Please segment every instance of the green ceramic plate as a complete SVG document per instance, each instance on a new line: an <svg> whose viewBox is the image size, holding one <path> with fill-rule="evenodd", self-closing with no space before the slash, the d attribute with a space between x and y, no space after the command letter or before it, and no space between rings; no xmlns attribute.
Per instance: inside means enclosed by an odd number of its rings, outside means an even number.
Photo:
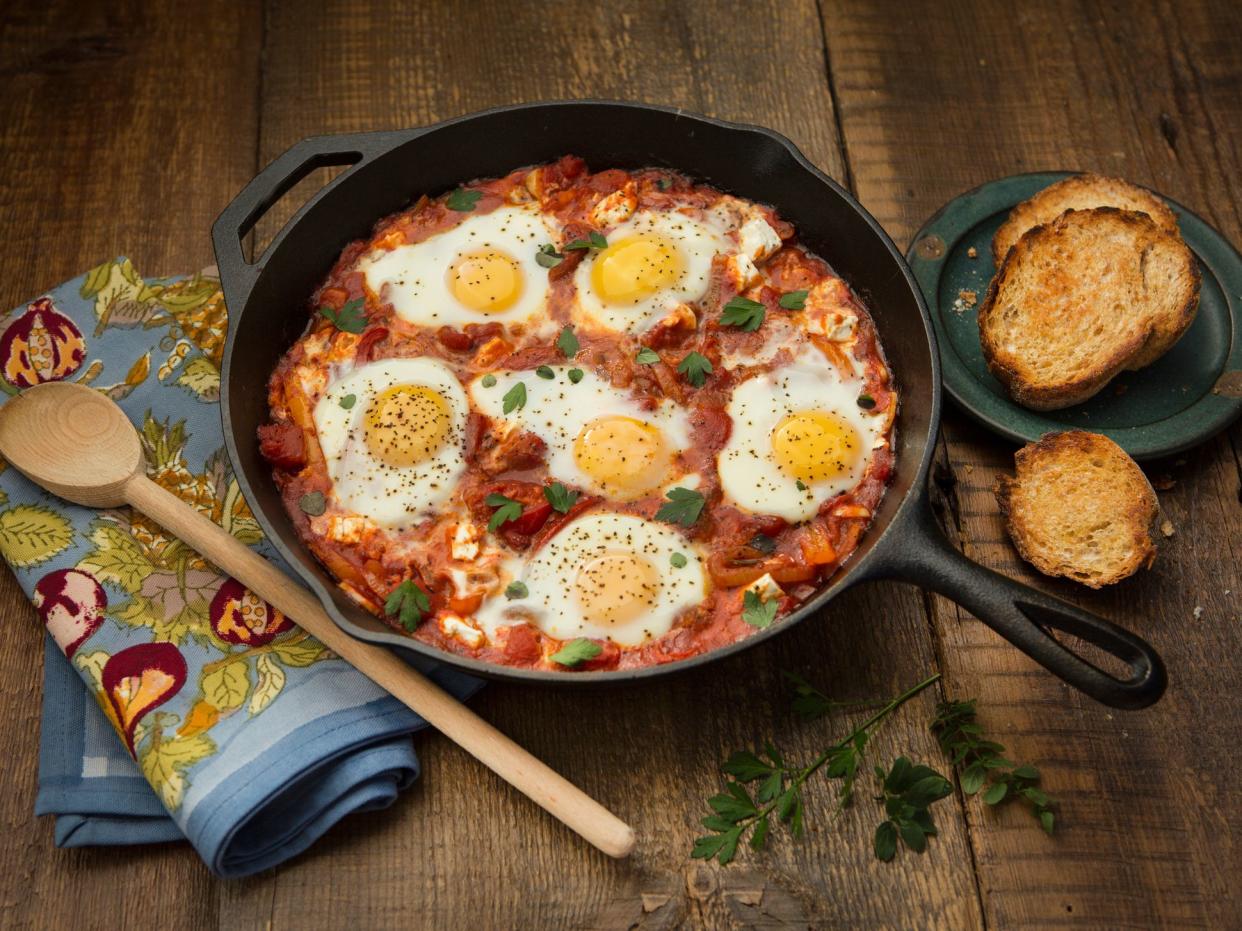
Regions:
<svg viewBox="0 0 1242 931"><path fill-rule="evenodd" d="M983 362L976 313L995 270L991 256L991 239L1013 206L1069 173L1050 172L1018 175L991 182L952 200L917 233L907 257L930 309L938 337L946 392L969 414L991 430L1016 441L1030 442L1050 431L1078 428L1106 434L1135 458L1152 458L1179 452L1200 443L1229 425L1242 411L1242 257L1220 233L1178 203L1165 199L1178 217L1182 236L1199 259L1202 281L1199 311L1190 329L1166 355L1142 371L1122 373L1099 394L1080 405L1052 412L1034 412L1013 403ZM959 299L960 291L975 291L978 302L967 308ZM978 257L968 257L973 246Z"/></svg>

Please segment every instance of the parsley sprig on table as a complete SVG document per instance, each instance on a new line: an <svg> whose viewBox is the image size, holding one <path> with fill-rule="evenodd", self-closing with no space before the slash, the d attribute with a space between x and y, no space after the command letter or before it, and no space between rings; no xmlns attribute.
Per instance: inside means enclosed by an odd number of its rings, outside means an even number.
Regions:
<svg viewBox="0 0 1242 931"><path fill-rule="evenodd" d="M842 780L837 792L839 808L850 802L862 755L872 734L897 709L940 679L938 672L893 698L844 738L828 747L810 763L802 767L790 765L770 743L766 745L762 755L748 751L735 752L721 767L732 779L726 782L725 791L706 800L711 812L701 823L711 832L695 841L691 856L703 859L717 859L723 866L732 860L742 839L750 835L749 845L756 850L765 847L772 819L787 824L794 837L802 836L804 815L803 786L809 778L822 769L828 777ZM753 795L747 785L757 782L759 786Z"/></svg>
<svg viewBox="0 0 1242 931"><path fill-rule="evenodd" d="M1038 787L1040 776L1038 769L1028 764L1019 765L1004 757L1005 747L997 742L983 739L981 726L976 722L976 700L940 702L931 730L953 765L961 769L960 784L965 795L973 795L983 790L982 800L988 805L995 806L1008 799L1021 797L1030 803L1032 813L1046 833L1053 834L1055 818L1052 808L1054 801Z"/></svg>
<svg viewBox="0 0 1242 931"><path fill-rule="evenodd" d="M906 756L900 756L887 772L880 766L875 767L876 777L881 786L882 795L876 799L883 802L887 818L878 826L874 836L874 852L878 859L886 862L892 860L896 853L898 838L913 851L920 853L926 849L926 837L935 836L937 832L928 809L931 804L949 795L952 791L952 784L940 774L928 766L913 764Z"/></svg>

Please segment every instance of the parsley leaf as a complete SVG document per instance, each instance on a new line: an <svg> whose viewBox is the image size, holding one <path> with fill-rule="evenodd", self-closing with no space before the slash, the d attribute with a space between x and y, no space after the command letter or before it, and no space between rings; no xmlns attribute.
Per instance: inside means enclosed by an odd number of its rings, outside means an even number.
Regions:
<svg viewBox="0 0 1242 931"><path fill-rule="evenodd" d="M678 365L676 371L685 376L688 382L695 387L701 387L705 384L707 376L713 372L713 366L708 358L696 351L691 351Z"/></svg>
<svg viewBox="0 0 1242 931"><path fill-rule="evenodd" d="M567 376L572 384L576 384L580 382L584 376L584 372L580 369L574 368L568 371Z"/></svg>
<svg viewBox="0 0 1242 931"><path fill-rule="evenodd" d="M520 409L524 407L527 399L527 392L524 382L519 381L510 388L503 397L503 413L507 415L516 409Z"/></svg>
<svg viewBox="0 0 1242 931"><path fill-rule="evenodd" d="M424 615L430 611L430 602L426 593L412 581L407 579L394 588L385 601L384 609L386 615L398 618L403 628L408 632L413 632Z"/></svg>
<svg viewBox="0 0 1242 931"><path fill-rule="evenodd" d="M681 487L669 489L665 496L670 500L659 508L655 516L656 520L679 524L688 527L694 524L699 517L704 506L705 500L702 494L694 490Z"/></svg>
<svg viewBox="0 0 1242 931"><path fill-rule="evenodd" d="M578 250L601 249L606 248L608 244L606 238L601 234L593 230L587 239L576 239L562 247L566 250Z"/></svg>
<svg viewBox="0 0 1242 931"><path fill-rule="evenodd" d="M580 349L580 345L572 326L567 325L562 330L557 338L556 345L562 354L567 358L571 358L577 354Z"/></svg>
<svg viewBox="0 0 1242 931"><path fill-rule="evenodd" d="M576 491L570 491L562 483L554 482L544 487L543 492L546 499L553 509L561 513L567 513L580 497L580 493Z"/></svg>
<svg viewBox="0 0 1242 931"><path fill-rule="evenodd" d="M552 244L548 243L541 246L535 257L536 263L542 267L550 269L560 264L563 260L563 255L557 252L555 248Z"/></svg>
<svg viewBox="0 0 1242 931"><path fill-rule="evenodd" d="M673 552L670 557L670 564L675 568L683 568L687 565L688 561L686 556L679 552Z"/></svg>
<svg viewBox="0 0 1242 931"><path fill-rule="evenodd" d="M666 191L672 187L673 181L669 178L660 178L655 182L660 191Z"/></svg>
<svg viewBox="0 0 1242 931"><path fill-rule="evenodd" d="M807 486L801 479L797 479L795 483L797 490L802 491L807 491Z"/></svg>
<svg viewBox="0 0 1242 931"><path fill-rule="evenodd" d="M874 846L875 855L884 862L890 861L896 854L898 836L910 850L920 853L926 849L927 837L936 835L936 830L928 809L931 804L952 793L951 783L930 767L912 764L908 758L901 756L895 761L887 772L877 765L875 772L884 793L876 799L883 802L888 818L879 825L875 833Z"/></svg>
<svg viewBox="0 0 1242 931"><path fill-rule="evenodd" d="M639 364L650 365L660 362L660 356L652 349L645 347L641 347L636 356L636 360Z"/></svg>
<svg viewBox="0 0 1242 931"><path fill-rule="evenodd" d="M342 409L349 410L355 406L357 400L356 395L351 393L346 395L339 399L338 404Z"/></svg>
<svg viewBox="0 0 1242 931"><path fill-rule="evenodd" d="M305 513L311 516L318 516L323 514L326 509L326 499L324 493L319 491L315 491L301 496L299 500L299 508Z"/></svg>
<svg viewBox="0 0 1242 931"><path fill-rule="evenodd" d="M765 308L762 303L740 296L735 296L725 305L721 319L721 324L739 327L745 331L752 332L758 329L764 321L765 315Z"/></svg>
<svg viewBox="0 0 1242 931"><path fill-rule="evenodd" d="M503 524L515 520L523 514L523 506L520 502L498 493L491 493L486 497L485 502L488 506L496 509L489 521L487 526L488 532L494 532Z"/></svg>
<svg viewBox="0 0 1242 931"><path fill-rule="evenodd" d="M529 590L526 584L519 580L515 580L508 585L505 590L505 597L510 600L525 598L529 595Z"/></svg>
<svg viewBox="0 0 1242 931"><path fill-rule="evenodd" d="M481 383L483 387L493 387L498 382L494 374L488 373L483 376Z"/></svg>
<svg viewBox="0 0 1242 931"><path fill-rule="evenodd" d="M777 600L774 598L766 602L761 599L757 592L750 590L744 592L742 618L748 625L761 629L769 627L775 618L778 607Z"/></svg>
<svg viewBox="0 0 1242 931"><path fill-rule="evenodd" d="M776 541L771 537L762 533L756 533L750 539L747 544L751 548L756 550L766 555L771 555L775 552L776 546Z"/></svg>
<svg viewBox="0 0 1242 931"><path fill-rule="evenodd" d="M809 292L805 289L783 293L778 302L780 307L790 310L802 310L805 306L805 302Z"/></svg>
<svg viewBox="0 0 1242 931"><path fill-rule="evenodd" d="M567 643L557 652L551 655L550 659L560 665L572 668L577 666L584 661L598 656L602 651L602 647L593 641L586 638L577 638Z"/></svg>
<svg viewBox="0 0 1242 931"><path fill-rule="evenodd" d="M553 369L546 365L539 365L535 371L537 376L544 379L551 380L555 378L555 373Z"/></svg>
<svg viewBox="0 0 1242 931"><path fill-rule="evenodd" d="M477 203L484 193L480 191L460 188L451 193L446 201L446 206L457 212L470 212L474 210Z"/></svg>
<svg viewBox="0 0 1242 931"><path fill-rule="evenodd" d="M364 300L360 297L346 303L338 311L326 306L319 307L319 313L334 324L338 330L355 334L363 333L368 321L364 311Z"/></svg>

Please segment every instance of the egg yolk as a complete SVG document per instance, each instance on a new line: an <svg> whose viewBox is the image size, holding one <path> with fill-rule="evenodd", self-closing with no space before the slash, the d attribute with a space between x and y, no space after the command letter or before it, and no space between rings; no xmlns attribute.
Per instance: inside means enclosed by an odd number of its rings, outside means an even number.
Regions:
<svg viewBox="0 0 1242 931"><path fill-rule="evenodd" d="M585 619L600 625L623 624L634 620L656 603L662 582L658 570L643 556L630 552L612 552L600 555L581 567L574 584L579 606Z"/></svg>
<svg viewBox="0 0 1242 931"><path fill-rule="evenodd" d="M635 496L659 486L668 472L670 457L663 435L656 427L636 419L623 416L605 416L585 424L575 440L574 459L580 468L606 490L619 496Z"/></svg>
<svg viewBox="0 0 1242 931"><path fill-rule="evenodd" d="M483 313L497 313L509 309L520 297L523 289L523 278L520 266L513 258L496 249L486 248L460 255L449 269L447 278L450 291L456 300L465 307Z"/></svg>
<svg viewBox="0 0 1242 931"><path fill-rule="evenodd" d="M642 234L624 238L610 244L596 256L591 272L592 287L602 301L612 304L635 304L677 283L684 274L684 265L681 253L667 238L653 234Z"/></svg>
<svg viewBox="0 0 1242 931"><path fill-rule="evenodd" d="M771 434L772 449L776 462L785 473L806 483L812 483L837 477L851 472L861 457L860 439L855 428L837 415L820 411L793 412L781 420Z"/></svg>
<svg viewBox="0 0 1242 931"><path fill-rule="evenodd" d="M439 392L424 386L394 385L374 397L365 414L364 427L366 443L371 456L393 468L409 467L430 459L444 444L449 432L451 420L449 405Z"/></svg>

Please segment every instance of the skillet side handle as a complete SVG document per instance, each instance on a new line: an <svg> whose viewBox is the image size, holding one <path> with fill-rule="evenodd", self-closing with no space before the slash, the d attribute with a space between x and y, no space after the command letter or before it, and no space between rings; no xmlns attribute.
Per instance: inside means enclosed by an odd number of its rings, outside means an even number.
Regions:
<svg viewBox="0 0 1242 931"><path fill-rule="evenodd" d="M1106 620L970 561L946 540L928 506L924 503L903 529L907 531L880 574L890 578L914 582L954 600L1055 675L1101 703L1120 709L1139 709L1157 702L1168 684L1164 666L1157 652L1144 640ZM1121 680L1105 672L1055 639L1049 631L1061 630L1090 643L1126 663L1131 676Z"/></svg>
<svg viewBox="0 0 1242 931"><path fill-rule="evenodd" d="M411 138L408 133L368 133L321 136L305 139L288 149L269 164L245 186L219 215L212 227L213 244L227 305L241 307L254 285L266 254L276 246L292 224L293 219L274 237L265 251L249 262L244 256L242 241L272 206L314 170L325 167L347 167L352 169L391 149L396 142ZM298 211L299 215L347 177L352 171L344 171L317 192Z"/></svg>

